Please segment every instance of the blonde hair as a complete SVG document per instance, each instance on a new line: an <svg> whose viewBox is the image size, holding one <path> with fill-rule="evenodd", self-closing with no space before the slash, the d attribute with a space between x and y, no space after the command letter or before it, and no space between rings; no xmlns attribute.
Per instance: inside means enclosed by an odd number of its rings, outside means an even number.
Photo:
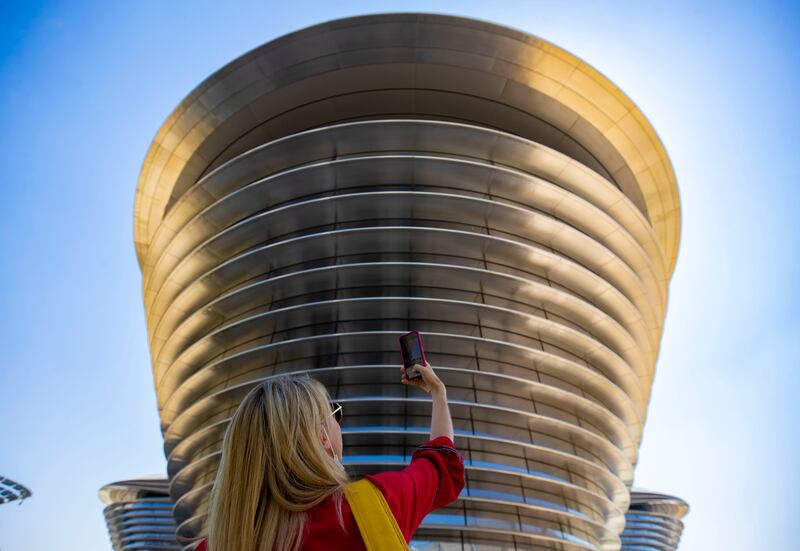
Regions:
<svg viewBox="0 0 800 551"><path fill-rule="evenodd" d="M208 533L208 551L296 551L300 548L306 523L306 512L333 494L340 525L344 528L341 509L342 489L350 480L342 465L326 453L318 434L326 426L332 412L328 392L322 383L308 376L282 376L263 382L249 392L237 409L225 433L220 463L209 500Z"/></svg>

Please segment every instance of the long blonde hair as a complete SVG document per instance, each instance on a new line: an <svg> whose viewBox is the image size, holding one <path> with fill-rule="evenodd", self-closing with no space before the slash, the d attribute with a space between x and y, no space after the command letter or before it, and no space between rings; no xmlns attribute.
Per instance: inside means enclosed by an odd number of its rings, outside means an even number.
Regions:
<svg viewBox="0 0 800 551"><path fill-rule="evenodd" d="M328 393L323 384L307 375L299 376L285 376L265 381L250 391L239 406L226 431L222 448L222 455L209 501L208 532L209 551L299 551L306 523L306 512L332 494L340 523L344 528L341 511L342 489L350 480L343 466L327 454L320 440L319 433L322 427L326 427L332 410Z"/></svg>

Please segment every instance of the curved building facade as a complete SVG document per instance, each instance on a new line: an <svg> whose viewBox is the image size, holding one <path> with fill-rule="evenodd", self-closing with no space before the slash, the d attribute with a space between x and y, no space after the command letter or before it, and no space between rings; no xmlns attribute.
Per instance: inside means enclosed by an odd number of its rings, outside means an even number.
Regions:
<svg viewBox="0 0 800 551"><path fill-rule="evenodd" d="M99 491L99 497L106 505L104 513L114 551L155 550L177 550L181 548L176 539L176 527L172 512L172 503L169 496L168 481L164 476L155 476L116 482L102 487Z"/></svg>
<svg viewBox="0 0 800 551"><path fill-rule="evenodd" d="M204 532L204 515L226 423L245 393L265 378L310 371L345 408L345 463L357 474L401 467L429 432L430 401L423 394L398 383L398 335L412 328L422 331L427 356L448 386L457 444L465 457L467 484L459 500L429 516L416 535L416 545L450 549L618 549L662 331L669 282L677 254L680 214L676 181L662 143L637 107L605 77L572 55L532 35L482 21L438 15L387 14L332 21L277 38L234 61L201 83L166 120L147 154L137 189L135 229L157 396L179 539L189 544Z"/></svg>
<svg viewBox="0 0 800 551"><path fill-rule="evenodd" d="M674 551L678 549L679 544L684 525L681 519L689 512L689 506L684 500L672 496L641 490L634 489L631 493L631 504L626 517L626 525L622 537L622 551Z"/></svg>

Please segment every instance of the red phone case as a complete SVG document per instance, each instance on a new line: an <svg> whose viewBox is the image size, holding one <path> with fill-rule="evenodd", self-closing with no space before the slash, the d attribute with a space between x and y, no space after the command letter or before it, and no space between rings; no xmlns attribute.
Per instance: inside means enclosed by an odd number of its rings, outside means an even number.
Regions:
<svg viewBox="0 0 800 551"><path fill-rule="evenodd" d="M405 365L405 358L402 353L402 339L408 335L415 334L419 342L423 365L427 364L425 357L424 349L422 343L421 334L416 330L412 330L398 337L398 342L400 346L401 350L401 355L404 367ZM409 380L414 380L418 379L422 377L421 373L419 373L415 376L409 376L407 370L407 376Z"/></svg>

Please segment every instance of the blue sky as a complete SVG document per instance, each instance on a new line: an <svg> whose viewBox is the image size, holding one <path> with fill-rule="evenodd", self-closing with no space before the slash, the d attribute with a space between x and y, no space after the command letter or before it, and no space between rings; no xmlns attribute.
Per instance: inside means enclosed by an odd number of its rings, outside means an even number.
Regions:
<svg viewBox="0 0 800 551"><path fill-rule="evenodd" d="M800 366L800 167L799 163L800 9L787 2L446 2L196 2L0 2L0 228L0 376L2 380L0 472L33 488L34 497L23 504L0 506L0 547L3 551L53 549L108 550L110 546L96 489L107 482L164 470L133 235L133 205L137 176L148 146L166 116L192 88L231 59L281 34L328 19L369 12L431 11L477 17L516 27L551 41L586 60L620 86L648 116L668 149L678 178L683 208L682 241L635 484L678 495L691 503L682 551L788 549L796 547L794 520L800 517L800 404L795 394Z"/></svg>

